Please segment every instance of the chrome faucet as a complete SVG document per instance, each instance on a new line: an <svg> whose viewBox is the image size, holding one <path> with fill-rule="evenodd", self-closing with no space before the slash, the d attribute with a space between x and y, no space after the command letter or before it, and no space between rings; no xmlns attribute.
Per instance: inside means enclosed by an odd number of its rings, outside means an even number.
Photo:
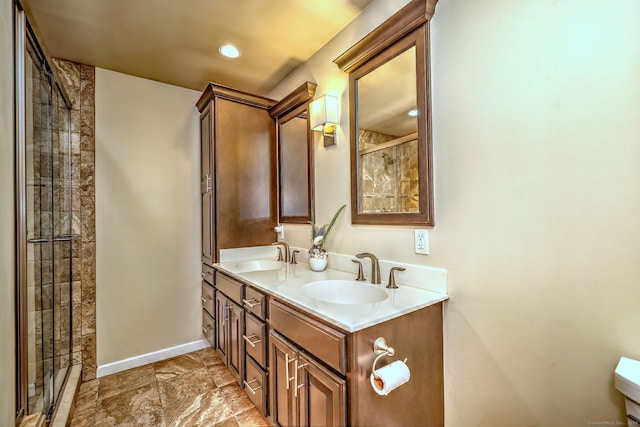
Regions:
<svg viewBox="0 0 640 427"><path fill-rule="evenodd" d="M286 242L282 241L280 241L272 243L272 245L277 245L282 246L282 247L284 254L284 262L289 262L290 260L290 251L289 246Z"/></svg>
<svg viewBox="0 0 640 427"><path fill-rule="evenodd" d="M381 282L380 273L380 269L378 259L376 256L370 253L361 253L356 255L357 258L361 259L366 257L371 259L372 266L371 281L372 284L380 284Z"/></svg>

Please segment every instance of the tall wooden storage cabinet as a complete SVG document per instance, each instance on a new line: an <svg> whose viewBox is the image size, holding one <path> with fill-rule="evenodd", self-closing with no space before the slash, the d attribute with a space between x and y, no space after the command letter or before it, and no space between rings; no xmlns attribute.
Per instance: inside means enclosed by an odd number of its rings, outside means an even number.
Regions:
<svg viewBox="0 0 640 427"><path fill-rule="evenodd" d="M201 173L202 213L202 262L208 265L217 262L220 249L251 246L267 245L276 240L273 229L277 221L277 184L275 122L267 110L277 103L269 99L249 94L211 83L204 91L197 104L201 117L201 150L202 158Z"/></svg>

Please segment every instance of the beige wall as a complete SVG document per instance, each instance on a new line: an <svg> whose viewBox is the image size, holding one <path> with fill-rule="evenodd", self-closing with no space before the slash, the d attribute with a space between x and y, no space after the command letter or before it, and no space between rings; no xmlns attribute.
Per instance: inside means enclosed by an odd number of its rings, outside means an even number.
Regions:
<svg viewBox="0 0 640 427"><path fill-rule="evenodd" d="M96 68L96 268L97 354L98 366L201 339L200 324L200 205L198 191L190 191L199 188L199 134L198 115L194 105L200 94L194 91Z"/></svg>
<svg viewBox="0 0 640 427"><path fill-rule="evenodd" d="M623 419L623 398L613 387L612 373L620 355L639 359L640 297L640 142L640 50L640 4L635 0L603 1L507 0L441 0L432 23L432 71L436 196L436 225L430 233L431 256L412 254L413 232L408 228L352 226L346 211L327 244L329 250L347 253L369 250L382 258L448 268L450 300L445 307L445 404L447 426L494 425L585 426L592 422L614 422ZM336 207L349 201L347 82L332 60L358 38L353 34L371 26L358 19L271 94L280 97L308 78L318 83L318 94L335 93L342 97L342 116L336 148L316 148L316 185L318 218L327 223ZM286 226L286 238L294 245L309 246L308 226ZM387 2L377 0L365 14Z"/></svg>
<svg viewBox="0 0 640 427"><path fill-rule="evenodd" d="M15 358L14 307L15 301L14 290L15 286L14 265L14 139L13 130L14 125L13 102L13 21L12 0L1 0L0 5L0 65L0 338L0 425L6 426L13 425L15 421Z"/></svg>

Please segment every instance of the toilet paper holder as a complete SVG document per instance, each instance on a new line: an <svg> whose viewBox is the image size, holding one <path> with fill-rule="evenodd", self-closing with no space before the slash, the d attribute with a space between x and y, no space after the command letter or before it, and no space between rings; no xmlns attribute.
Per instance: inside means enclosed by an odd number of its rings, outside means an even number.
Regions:
<svg viewBox="0 0 640 427"><path fill-rule="evenodd" d="M376 376L376 365L380 358L387 356L395 356L395 349L387 344L384 337L378 337L374 342L373 351L377 356L374 360L372 370L373 375ZM407 359L406 357L403 362L406 363Z"/></svg>

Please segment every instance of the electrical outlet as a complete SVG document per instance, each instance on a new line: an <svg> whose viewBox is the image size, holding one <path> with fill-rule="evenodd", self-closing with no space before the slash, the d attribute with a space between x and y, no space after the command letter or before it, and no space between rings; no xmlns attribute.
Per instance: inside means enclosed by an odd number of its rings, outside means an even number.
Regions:
<svg viewBox="0 0 640 427"><path fill-rule="evenodd" d="M428 255L429 253L428 230L422 229L415 229L415 253Z"/></svg>
<svg viewBox="0 0 640 427"><path fill-rule="evenodd" d="M282 225L278 225L274 227L274 231L276 232L278 241L283 241L284 239L284 228Z"/></svg>

